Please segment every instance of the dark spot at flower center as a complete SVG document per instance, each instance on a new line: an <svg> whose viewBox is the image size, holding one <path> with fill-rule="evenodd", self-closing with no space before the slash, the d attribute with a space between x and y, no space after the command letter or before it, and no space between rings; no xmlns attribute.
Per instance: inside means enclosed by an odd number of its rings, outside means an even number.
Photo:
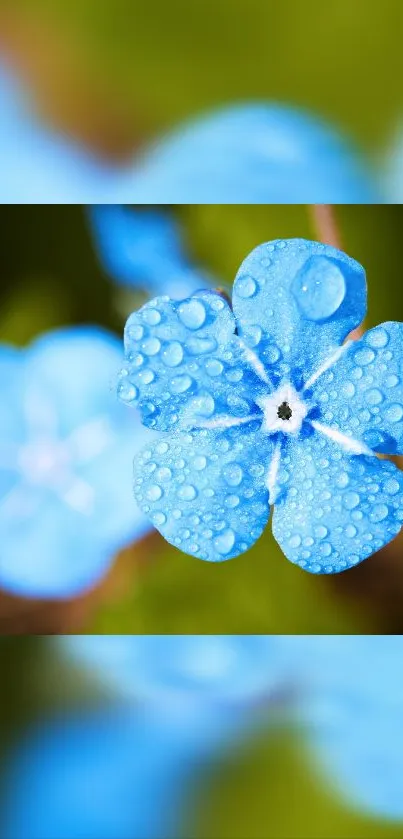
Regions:
<svg viewBox="0 0 403 839"><path fill-rule="evenodd" d="M281 420L288 421L292 416L292 410L289 405L285 400L278 408L277 415Z"/></svg>

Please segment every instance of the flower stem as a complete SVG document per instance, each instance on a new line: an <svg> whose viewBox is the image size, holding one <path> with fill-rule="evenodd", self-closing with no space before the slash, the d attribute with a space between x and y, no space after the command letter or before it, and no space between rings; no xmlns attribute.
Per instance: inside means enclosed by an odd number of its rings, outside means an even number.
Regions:
<svg viewBox="0 0 403 839"><path fill-rule="evenodd" d="M341 249L341 238L339 228L336 220L333 206L329 204L310 204L309 208L312 221L318 240L324 243L332 246Z"/></svg>

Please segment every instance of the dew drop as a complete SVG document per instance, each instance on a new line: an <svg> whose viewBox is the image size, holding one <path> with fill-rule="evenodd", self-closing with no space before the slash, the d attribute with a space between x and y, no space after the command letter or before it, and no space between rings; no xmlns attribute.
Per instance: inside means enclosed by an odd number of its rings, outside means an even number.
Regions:
<svg viewBox="0 0 403 839"><path fill-rule="evenodd" d="M354 538L357 534L357 529L354 525L350 524L346 527L345 532L348 538Z"/></svg>
<svg viewBox="0 0 403 839"><path fill-rule="evenodd" d="M358 506L360 502L360 496L355 492L347 492L344 496L343 500L344 504L347 509L351 510Z"/></svg>
<svg viewBox="0 0 403 839"><path fill-rule="evenodd" d="M155 513L152 519L154 524L158 527L163 525L166 521L166 517L164 513L160 512L156 512L158 513Z"/></svg>
<svg viewBox="0 0 403 839"><path fill-rule="evenodd" d="M148 487L145 494L148 500L151 501L156 501L160 499L162 495L162 490L160 486L156 484L153 484Z"/></svg>
<svg viewBox="0 0 403 839"><path fill-rule="evenodd" d="M380 404L383 400L383 394L378 388L373 388L365 392L365 398L367 403L371 405L376 405Z"/></svg>
<svg viewBox="0 0 403 839"><path fill-rule="evenodd" d="M350 398L354 396L356 392L356 388L354 384L353 383L348 381L343 385L342 390L342 394L347 397Z"/></svg>
<svg viewBox="0 0 403 839"><path fill-rule="evenodd" d="M389 336L387 332L383 327L379 326L371 330L367 335L365 340L368 345L377 349L385 347L389 341Z"/></svg>
<svg viewBox="0 0 403 839"><path fill-rule="evenodd" d="M364 347L360 349L355 353L355 362L359 365L365 366L371 363L375 359L375 354L372 349Z"/></svg>
<svg viewBox="0 0 403 839"><path fill-rule="evenodd" d="M228 495L225 499L225 505L232 509L238 506L240 502L239 496L235 495Z"/></svg>
<svg viewBox="0 0 403 839"><path fill-rule="evenodd" d="M194 457L193 464L192 463L193 467L196 471L201 471L205 469L207 464L207 460L205 456L201 455Z"/></svg>
<svg viewBox="0 0 403 839"><path fill-rule="evenodd" d="M143 318L144 322L151 326L157 326L161 321L161 314L157 309L153 308L145 308L143 311Z"/></svg>
<svg viewBox="0 0 403 839"><path fill-rule="evenodd" d="M205 368L209 376L214 377L219 377L222 373L224 368L222 363L217 359L210 358L206 361Z"/></svg>
<svg viewBox="0 0 403 839"><path fill-rule="evenodd" d="M315 536L319 539L323 539L324 538L328 535L328 530L325 526L321 525L319 525L315 527L314 532Z"/></svg>
<svg viewBox="0 0 403 839"><path fill-rule="evenodd" d="M222 471L223 476L228 485L233 486L237 486L241 484L243 476L243 472L241 468L238 464L234 463L230 463L225 466Z"/></svg>
<svg viewBox="0 0 403 839"><path fill-rule="evenodd" d="M387 494L391 495L395 495L399 492L400 488L399 482L394 478L390 478L385 482L384 486L384 490Z"/></svg>
<svg viewBox="0 0 403 839"><path fill-rule="evenodd" d="M170 389L173 394L178 394L185 393L192 385L192 381L191 377L187 375L173 377L170 382Z"/></svg>
<svg viewBox="0 0 403 839"><path fill-rule="evenodd" d="M385 409L384 415L386 420L392 423L399 422L403 417L403 406L399 403L393 403Z"/></svg>
<svg viewBox="0 0 403 839"><path fill-rule="evenodd" d="M149 356L153 356L158 354L161 348L161 343L158 338L152 338L154 337L146 339L142 344L141 347L145 354Z"/></svg>
<svg viewBox="0 0 403 839"><path fill-rule="evenodd" d="M306 261L294 279L292 285L292 291L304 317L314 321L325 320L331 317L340 307L345 297L346 291L345 279L339 266L335 260L319 256L313 256Z"/></svg>
<svg viewBox="0 0 403 839"><path fill-rule="evenodd" d="M378 504L373 507L370 513L369 517L372 522L380 522L387 518L389 512L388 507L384 504Z"/></svg>
<svg viewBox="0 0 403 839"><path fill-rule="evenodd" d="M220 533L214 540L214 547L217 552L222 555L227 555L232 549L235 543L235 535L232 529L228 528Z"/></svg>
<svg viewBox="0 0 403 839"><path fill-rule="evenodd" d="M183 358L183 348L179 342L174 341L167 344L164 349L162 354L162 358L165 364L170 367L176 367L182 362Z"/></svg>
<svg viewBox="0 0 403 839"><path fill-rule="evenodd" d="M243 298L250 298L255 294L257 289L257 285L254 279L247 275L243 275L245 276L238 277L236 281L234 286L236 294Z"/></svg>
<svg viewBox="0 0 403 839"><path fill-rule="evenodd" d="M118 387L118 395L120 399L124 402L129 404L138 398L139 392L137 388L127 379L123 379L120 383Z"/></svg>
<svg viewBox="0 0 403 839"><path fill-rule="evenodd" d="M181 499L187 501L193 501L197 494L196 488L193 485L185 484L178 489L177 496Z"/></svg>
<svg viewBox="0 0 403 839"><path fill-rule="evenodd" d="M392 374L388 376L387 376L385 380L385 386L388 388L392 388L396 387L399 383L399 377L396 375Z"/></svg>
<svg viewBox="0 0 403 839"><path fill-rule="evenodd" d="M206 309L202 302L196 299L190 299L180 304L178 308L178 315L180 320L188 329L197 330L202 327L206 319Z"/></svg>
<svg viewBox="0 0 403 839"><path fill-rule="evenodd" d="M301 541L302 541L300 536L296 534L292 536L289 540L289 544L291 548L297 548L301 545Z"/></svg>

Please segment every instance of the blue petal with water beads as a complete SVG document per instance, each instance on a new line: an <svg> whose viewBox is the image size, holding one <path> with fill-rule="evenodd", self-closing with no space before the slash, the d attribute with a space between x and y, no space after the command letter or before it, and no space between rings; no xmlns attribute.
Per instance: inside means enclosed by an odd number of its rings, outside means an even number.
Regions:
<svg viewBox="0 0 403 839"><path fill-rule="evenodd" d="M402 475L393 465L376 459L376 451L398 451L401 444L402 415L401 392L402 348L400 324L386 324L371 331L357 344L342 344L346 336L365 318L366 286L364 269L354 260L334 248L314 242L287 240L262 244L245 259L235 281L232 312L226 302L212 292L175 303L166 298L156 299L130 318L126 330L126 363L119 386L122 396L140 406L145 424L170 433L140 456L135 475L135 496L140 506L168 540L187 552L213 562L245 552L259 536L269 516L269 504L279 504L274 516L274 533L287 557L312 573L335 573L354 565L390 541L402 528ZM226 471L230 462L238 477L235 508L228 510ZM167 374L166 353L174 355L175 378ZM203 458L203 470L195 467L196 454ZM358 391L357 404L350 398Z"/></svg>
<svg viewBox="0 0 403 839"><path fill-rule="evenodd" d="M398 322L388 322L371 329L358 341L345 345L345 351L331 368L327 371L312 385L313 397L317 403L321 405L324 419L329 426L336 429L342 427L345 434L360 440L374 451L391 455L403 453L403 362L402 358L403 336L403 324Z"/></svg>

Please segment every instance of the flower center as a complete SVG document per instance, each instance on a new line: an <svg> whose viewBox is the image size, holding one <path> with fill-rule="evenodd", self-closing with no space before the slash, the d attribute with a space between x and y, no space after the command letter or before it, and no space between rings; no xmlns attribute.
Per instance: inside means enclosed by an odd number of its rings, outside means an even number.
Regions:
<svg viewBox="0 0 403 839"><path fill-rule="evenodd" d="M280 431L289 434L294 434L298 433L307 414L308 408L301 398L301 394L297 393L291 384L287 383L282 385L274 393L258 398L257 403L263 414L262 430L267 433L272 434Z"/></svg>
<svg viewBox="0 0 403 839"><path fill-rule="evenodd" d="M283 401L278 408L277 413L278 418L279 418L284 421L287 421L291 419L292 415L292 410L288 403L289 402Z"/></svg>

